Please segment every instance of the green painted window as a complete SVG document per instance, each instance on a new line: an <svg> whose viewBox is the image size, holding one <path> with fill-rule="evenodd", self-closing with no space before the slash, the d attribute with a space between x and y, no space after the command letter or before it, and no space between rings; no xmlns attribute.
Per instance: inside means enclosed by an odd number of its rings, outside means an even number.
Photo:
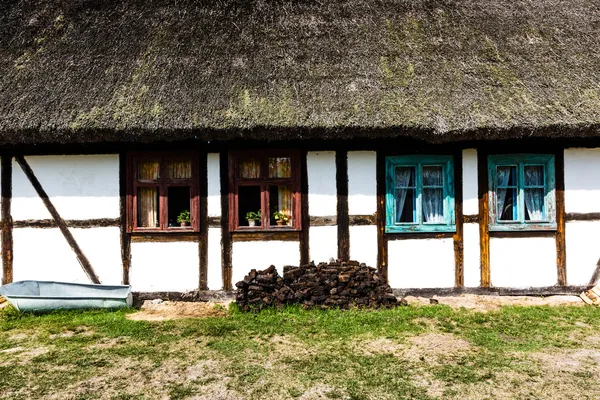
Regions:
<svg viewBox="0 0 600 400"><path fill-rule="evenodd" d="M556 230L555 194L555 178L554 155L547 155L514 154L516 155L491 155L488 159L490 231L534 230Z"/></svg>
<svg viewBox="0 0 600 400"><path fill-rule="evenodd" d="M429 156L412 156L391 156L386 158L386 232L390 233L413 232L455 232L453 165L452 156L437 155Z"/></svg>

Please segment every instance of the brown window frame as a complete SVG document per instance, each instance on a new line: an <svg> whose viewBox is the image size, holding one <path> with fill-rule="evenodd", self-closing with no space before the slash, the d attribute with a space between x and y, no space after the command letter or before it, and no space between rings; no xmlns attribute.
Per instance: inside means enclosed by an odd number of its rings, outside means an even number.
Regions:
<svg viewBox="0 0 600 400"><path fill-rule="evenodd" d="M301 183L300 150L278 150L256 150L230 151L228 160L229 184L229 232L248 232L301 231ZM268 225L270 213L265 211L270 210L270 201L269 186L274 184L289 185L292 189L292 208L293 212L292 225L278 226ZM238 190L240 186L257 186L261 187L261 206L262 216L261 225L253 227L247 226L240 226L238 207ZM291 157L291 178L268 178L267 174L268 168L268 160L272 157ZM261 178L238 178L237 173L239 160L255 157L261 160Z"/></svg>
<svg viewBox="0 0 600 400"><path fill-rule="evenodd" d="M127 218L127 233L163 233L200 232L199 165L199 154L195 152L133 152L127 154L127 196L126 200L127 206L126 212ZM168 227L168 187L190 186L190 225L185 227L178 226ZM160 220L159 227L138 227L137 208L138 201L137 192L138 187L159 187L159 212ZM191 179L167 179L167 160L180 160L186 159L191 160L192 175ZM137 160L159 160L160 178L156 180L137 180Z"/></svg>

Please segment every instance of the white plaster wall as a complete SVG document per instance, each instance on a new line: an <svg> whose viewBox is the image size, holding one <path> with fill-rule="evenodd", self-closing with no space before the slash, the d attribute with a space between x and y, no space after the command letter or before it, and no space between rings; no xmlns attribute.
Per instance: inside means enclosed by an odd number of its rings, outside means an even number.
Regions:
<svg viewBox="0 0 600 400"><path fill-rule="evenodd" d="M536 287L551 286L557 284L556 246L554 238L490 238L490 270L492 286L501 287Z"/></svg>
<svg viewBox="0 0 600 400"><path fill-rule="evenodd" d="M59 156L32 156L26 158L39 181L63 219L119 218L119 155L61 155ZM39 197L17 163L13 160L13 186L12 215L14 220L35 219L50 219L50 215Z"/></svg>
<svg viewBox="0 0 600 400"><path fill-rule="evenodd" d="M370 215L375 213L377 208L376 191L376 152L372 151L348 151L348 199L349 215Z"/></svg>
<svg viewBox="0 0 600 400"><path fill-rule="evenodd" d="M337 198L336 175L335 152L331 151L322 151L318 152L307 152L308 191L309 211L311 216L332 216L337 214Z"/></svg>
<svg viewBox="0 0 600 400"><path fill-rule="evenodd" d="M454 248L453 239L425 239L403 240L389 240L388 245L388 275L389 283L392 288L432 288L455 287Z"/></svg>
<svg viewBox="0 0 600 400"><path fill-rule="evenodd" d="M90 283L89 279L78 262L74 253L58 228L45 229L27 228L18 228L13 230L14 250L14 263L13 268L15 281L27 279ZM70 230L83 252L89 260L100 280L104 284L122 284L122 265L120 243L120 232L118 227L85 229L71 228Z"/></svg>
<svg viewBox="0 0 600 400"><path fill-rule="evenodd" d="M564 153L565 175L565 208L566 212L575 212L579 213L600 212L600 148L591 149L575 148L570 149L566 149Z"/></svg>
<svg viewBox="0 0 600 400"><path fill-rule="evenodd" d="M479 287L481 283L480 254L480 246L479 225L475 223L469 223L463 225L464 267L464 283L465 287Z"/></svg>
<svg viewBox="0 0 600 400"><path fill-rule="evenodd" d="M221 207L220 174L220 155L217 153L209 153L207 156L208 194L207 198L208 208L208 215L212 217L217 217L221 216Z"/></svg>
<svg viewBox="0 0 600 400"><path fill-rule="evenodd" d="M232 246L232 280L233 284L243 279L246 274L252 269L262 270L267 268L271 265L275 265L279 273L283 274L283 266L288 265L293 265L298 266L300 262L300 246L299 242L285 241L252 241L248 242L234 242Z"/></svg>
<svg viewBox="0 0 600 400"><path fill-rule="evenodd" d="M192 242L166 242L164 243L131 243L131 252L130 282L134 291L184 291L197 289L199 284L199 250L198 243Z"/></svg>
<svg viewBox="0 0 600 400"><path fill-rule="evenodd" d="M310 250L309 259L315 263L324 262L328 262L330 258L337 258L338 241L337 238L337 226L322 226L318 227L309 227L309 246Z"/></svg>
<svg viewBox="0 0 600 400"><path fill-rule="evenodd" d="M219 290L223 288L222 273L221 244L222 237L220 228L209 228L208 233L208 260L207 285L210 290Z"/></svg>
<svg viewBox="0 0 600 400"><path fill-rule="evenodd" d="M566 255L567 265L566 269L567 275L567 283L570 285L587 285L590 281L598 263L600 262L600 222L597 221L593 222L574 222L566 224Z"/></svg>
<svg viewBox="0 0 600 400"><path fill-rule="evenodd" d="M369 225L367 226L350 226L349 230L350 238L350 259L366 263L368 266L377 267L377 225Z"/></svg>
<svg viewBox="0 0 600 400"><path fill-rule="evenodd" d="M478 204L478 188L477 151L474 149L466 149L462 151L463 170L462 174L463 184L463 215L475 215L479 213Z"/></svg>

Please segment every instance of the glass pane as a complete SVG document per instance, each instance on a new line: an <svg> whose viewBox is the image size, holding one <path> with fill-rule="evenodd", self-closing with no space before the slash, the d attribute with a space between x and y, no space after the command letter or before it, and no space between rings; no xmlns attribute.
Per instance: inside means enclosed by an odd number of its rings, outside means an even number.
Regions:
<svg viewBox="0 0 600 400"><path fill-rule="evenodd" d="M238 220L239 226L261 226L261 191L260 186L239 186L238 191Z"/></svg>
<svg viewBox="0 0 600 400"><path fill-rule="evenodd" d="M192 165L191 160L169 160L167 166L168 178L173 179L190 179L192 176Z"/></svg>
<svg viewBox="0 0 600 400"><path fill-rule="evenodd" d="M158 187L139 187L137 191L137 227L154 228L159 227L159 206Z"/></svg>
<svg viewBox="0 0 600 400"><path fill-rule="evenodd" d="M443 178L443 170L442 166L423 166L423 186L428 186L443 187L444 183Z"/></svg>
<svg viewBox="0 0 600 400"><path fill-rule="evenodd" d="M496 180L497 187L517 186L517 170L516 166L498 166L496 170L497 173Z"/></svg>
<svg viewBox="0 0 600 400"><path fill-rule="evenodd" d="M422 194L423 222L428 223L433 223L442 224L445 222L444 217L444 206L443 188L424 188Z"/></svg>
<svg viewBox="0 0 600 400"><path fill-rule="evenodd" d="M534 188L530 189L524 189L525 203L525 220L532 221L541 221L545 220L544 209L545 194L543 188Z"/></svg>
<svg viewBox="0 0 600 400"><path fill-rule="evenodd" d="M396 187L400 188L411 187L415 187L415 167L396 167L395 173L396 177Z"/></svg>
<svg viewBox="0 0 600 400"><path fill-rule="evenodd" d="M526 187L531 186L544 186L544 166L524 166L524 184Z"/></svg>
<svg viewBox="0 0 600 400"><path fill-rule="evenodd" d="M415 210L416 206L415 191L414 189L396 189L396 223L410 223L415 222Z"/></svg>
<svg viewBox="0 0 600 400"><path fill-rule="evenodd" d="M260 178L260 160L255 158L250 158L248 159L240 160L238 167L238 177L246 179L253 179Z"/></svg>
<svg viewBox="0 0 600 400"><path fill-rule="evenodd" d="M159 161L155 160L139 160L137 163L137 179L144 180L154 180L159 179L160 175L160 165Z"/></svg>
<svg viewBox="0 0 600 400"><path fill-rule="evenodd" d="M173 186L167 188L168 222L168 227L181 227L190 226L191 214L190 216L191 205L190 186Z"/></svg>
<svg viewBox="0 0 600 400"><path fill-rule="evenodd" d="M286 186L269 186L270 216L269 223L273 226L277 225L282 226L286 225L291 226L292 224L293 211L292 206L293 193L291 189Z"/></svg>
<svg viewBox="0 0 600 400"><path fill-rule="evenodd" d="M276 158L269 158L269 178L291 178L291 157L278 157Z"/></svg>
<svg viewBox="0 0 600 400"><path fill-rule="evenodd" d="M497 211L498 219L502 221L514 221L518 219L517 202L517 188L505 188L503 189L497 189Z"/></svg>

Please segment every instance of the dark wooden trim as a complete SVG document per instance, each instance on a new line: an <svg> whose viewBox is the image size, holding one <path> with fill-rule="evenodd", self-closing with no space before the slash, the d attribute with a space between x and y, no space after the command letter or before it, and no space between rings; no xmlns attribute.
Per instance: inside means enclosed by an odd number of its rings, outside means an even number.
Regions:
<svg viewBox="0 0 600 400"><path fill-rule="evenodd" d="M208 216L208 176L207 153L205 151L199 155L199 207L200 211L199 218L200 227L199 246L199 290L208 290L208 231L209 227Z"/></svg>
<svg viewBox="0 0 600 400"><path fill-rule="evenodd" d="M564 167L564 150L556 151L555 157L556 191L556 220L557 224L556 237L556 249L557 271L557 281L558 285L567 285L566 268L566 238L565 232L566 228L565 215L565 190Z"/></svg>
<svg viewBox="0 0 600 400"><path fill-rule="evenodd" d="M489 231L489 237L498 238L555 238L555 231Z"/></svg>
<svg viewBox="0 0 600 400"><path fill-rule="evenodd" d="M173 301L188 301L199 302L218 301L235 300L235 292L219 290L199 290L195 296L191 297L189 292L181 292L177 291L167 292L132 292L134 307L140 307L144 301L149 300L159 299Z"/></svg>
<svg viewBox="0 0 600 400"><path fill-rule="evenodd" d="M415 297L431 297L435 296L439 297L458 296L465 294L499 296L538 296L561 295L578 295L585 291L589 290L592 286L587 284L586 286L559 286L541 287L519 288L491 287L453 288L425 288L403 289L393 289L393 294L398 297L414 296Z"/></svg>
<svg viewBox="0 0 600 400"><path fill-rule="evenodd" d="M462 178L463 172L462 151L457 151L454 156L454 175L455 217L456 231L453 236L455 263L455 287L464 287L464 248L463 219L463 183Z"/></svg>
<svg viewBox="0 0 600 400"><path fill-rule="evenodd" d="M182 232L175 234L153 233L146 233L148 234L140 233L130 234L130 241L134 243L158 243L165 242L163 243L180 242L193 242L200 243L201 239L199 233Z"/></svg>
<svg viewBox="0 0 600 400"><path fill-rule="evenodd" d="M295 231L283 231L279 232L269 231L262 232L234 232L230 235L233 242L263 241L270 241L274 240L281 241L301 241L302 236L301 232Z"/></svg>
<svg viewBox="0 0 600 400"><path fill-rule="evenodd" d="M122 284L126 285L130 284L131 252L131 238L128 232L128 204L127 187L128 183L127 174L127 157L125 153L121 153L119 156L119 183L120 205L120 234L121 248L122 270Z"/></svg>
<svg viewBox="0 0 600 400"><path fill-rule="evenodd" d="M481 149L477 149L478 165L478 186L479 208L479 225L480 247L480 263L481 287L491 287L490 262L490 248L489 225L489 206L487 156L489 154Z"/></svg>
<svg viewBox="0 0 600 400"><path fill-rule="evenodd" d="M101 283L91 264L81 249L68 228L65 222L59 214L38 180L30 166L24 158L23 156L17 156L16 160L43 202L51 215L76 256L84 271L91 281L92 283L99 284Z"/></svg>
<svg viewBox="0 0 600 400"><path fill-rule="evenodd" d="M209 215L208 220L208 226L211 228L221 228L221 218L220 216L216 217L210 217Z"/></svg>
<svg viewBox="0 0 600 400"><path fill-rule="evenodd" d="M386 196L385 157L382 151L377 151L376 156L376 175L377 217L377 269L382 276L388 277L388 244L385 233L386 204L385 203Z"/></svg>
<svg viewBox="0 0 600 400"><path fill-rule="evenodd" d="M333 226L337 226L337 216L310 216L309 218L309 222L311 227Z"/></svg>
<svg viewBox="0 0 600 400"><path fill-rule="evenodd" d="M300 213L302 229L300 233L300 264L303 265L307 264L310 260L310 246L309 233L310 220L309 211L308 190L309 192L308 181L307 150L302 150L300 158L300 189L301 193L300 198Z"/></svg>
<svg viewBox="0 0 600 400"><path fill-rule="evenodd" d="M479 215L463 215L463 223L479 223Z"/></svg>
<svg viewBox="0 0 600 400"><path fill-rule="evenodd" d="M361 226L376 225L377 223L377 217L376 213L372 215L350 215L349 218L349 225L352 226Z"/></svg>
<svg viewBox="0 0 600 400"><path fill-rule="evenodd" d="M222 235L221 242L221 254L222 272L223 290L233 290L232 277L232 239L230 229L230 208L231 208L229 192L229 186L230 182L229 175L229 157L227 151L221 151L219 159L220 161L220 179L221 201L221 231Z"/></svg>
<svg viewBox="0 0 600 400"><path fill-rule="evenodd" d="M596 212L597 213L565 213L565 217L564 218L566 222L587 221L600 221L600 213Z"/></svg>
<svg viewBox="0 0 600 400"><path fill-rule="evenodd" d="M104 218L100 219L76 220L64 220L68 228L79 228L83 229L94 228L117 227L121 227L121 218ZM52 228L57 228L56 222L52 219L32 219L28 220L17 220L13 222L14 228L39 228L43 229Z"/></svg>
<svg viewBox="0 0 600 400"><path fill-rule="evenodd" d="M348 152L345 150L337 150L335 159L336 165L337 208L338 248L338 260L349 260L350 256L350 242L349 221L348 198Z"/></svg>
<svg viewBox="0 0 600 400"><path fill-rule="evenodd" d="M593 273L591 279L590 277L589 285L593 286L597 285L600 278L600 260L599 260L596 265L596 267Z"/></svg>
<svg viewBox="0 0 600 400"><path fill-rule="evenodd" d="M398 233L384 233L385 238L389 241L402 240L425 239L442 239L453 238L457 234L454 232L402 232Z"/></svg>
<svg viewBox="0 0 600 400"><path fill-rule="evenodd" d="M1 198L1 222L2 244L2 284L4 285L13 282L13 223L11 213L12 189L12 155L5 155L1 156L1 180L0 184Z"/></svg>

